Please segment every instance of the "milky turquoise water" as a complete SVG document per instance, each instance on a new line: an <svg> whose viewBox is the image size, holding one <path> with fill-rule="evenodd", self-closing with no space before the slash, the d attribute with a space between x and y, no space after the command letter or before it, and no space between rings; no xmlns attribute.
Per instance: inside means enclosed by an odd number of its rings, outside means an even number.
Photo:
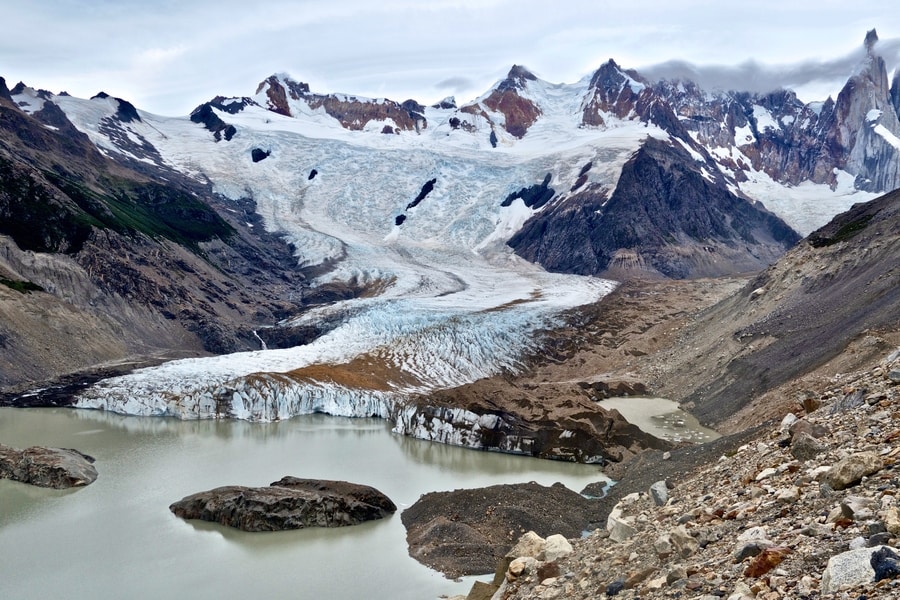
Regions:
<svg viewBox="0 0 900 600"><path fill-rule="evenodd" d="M400 512L427 492L534 480L546 486L559 480L575 491L604 478L597 467L468 450L392 435L385 421L312 415L269 424L223 421L185 421L147 417L127 417L96 411L55 409L0 409L0 442L17 447L40 445L76 448L95 457L100 478L89 487L68 491L48 490L0 480L0 598L7 600L104 598L209 598L426 599L468 592L470 581L454 582L408 558ZM391 518L354 527L251 534L211 524L181 520L170 513L167 506L185 495L223 485L266 485L286 475L351 481L371 485L390 496L401 510Z"/></svg>

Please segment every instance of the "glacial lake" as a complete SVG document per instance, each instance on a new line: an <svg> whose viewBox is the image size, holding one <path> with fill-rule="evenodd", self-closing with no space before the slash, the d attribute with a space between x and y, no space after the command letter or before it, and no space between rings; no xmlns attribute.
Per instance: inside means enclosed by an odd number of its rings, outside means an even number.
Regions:
<svg viewBox="0 0 900 600"><path fill-rule="evenodd" d="M609 410L618 410L626 420L637 425L644 431L657 437L677 442L685 441L699 444L708 442L721 437L718 432L700 424L696 417L681 409L677 402L662 398L633 396L631 397L615 397L600 401L599 405Z"/></svg>
<svg viewBox="0 0 900 600"><path fill-rule="evenodd" d="M409 558L400 513L426 492L533 481L549 486L558 481L578 492L588 483L605 479L598 467L463 449L394 435L386 421L310 415L265 425L235 421L186 421L147 417L127 417L99 411L60 409L0 409L0 442L20 448L37 445L75 448L96 458L99 480L85 488L58 492L0 479L0 598L22 600L57 598L77 599L244 598L429 600L443 595L466 594L474 577L456 583ZM353 527L268 533L249 533L197 521L184 521L169 513L169 504L189 494L223 485L266 485L284 476L344 480L371 485L386 493L398 506L398 512L388 519Z"/></svg>

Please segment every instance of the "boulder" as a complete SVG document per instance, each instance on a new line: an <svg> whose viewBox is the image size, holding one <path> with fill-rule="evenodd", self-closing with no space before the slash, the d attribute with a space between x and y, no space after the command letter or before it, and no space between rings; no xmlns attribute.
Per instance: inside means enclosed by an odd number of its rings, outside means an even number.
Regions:
<svg viewBox="0 0 900 600"><path fill-rule="evenodd" d="M874 582L876 578L876 571L872 564L874 556L883 557L889 553L893 555L896 562L896 555L888 546L877 546L879 547L857 549L842 553L831 557L822 575L820 591L824 594L833 594L845 586L849 587ZM876 557L876 562L880 565L883 561L879 561Z"/></svg>
<svg viewBox="0 0 900 600"><path fill-rule="evenodd" d="M811 460L825 452L827 450L827 446L808 433L801 432L794 435L791 441L790 452L797 460Z"/></svg>
<svg viewBox="0 0 900 600"><path fill-rule="evenodd" d="M834 490L842 490L856 484L865 476L871 475L881 470L883 465L882 459L874 452L861 452L845 458L836 463L824 477L824 481Z"/></svg>
<svg viewBox="0 0 900 600"><path fill-rule="evenodd" d="M0 444L0 479L8 479L42 487L61 489L85 486L95 481L98 475L97 471L93 465L94 459L73 449L52 448L36 446L21 450Z"/></svg>
<svg viewBox="0 0 900 600"><path fill-rule="evenodd" d="M668 501L668 487L665 480L659 480L649 487L649 492L656 506L664 506Z"/></svg>
<svg viewBox="0 0 900 600"><path fill-rule="evenodd" d="M554 534L547 537L542 551L538 557L541 561L552 562L569 555L573 552L573 548L570 542L563 536L558 534Z"/></svg>
<svg viewBox="0 0 900 600"><path fill-rule="evenodd" d="M286 477L266 487L225 486L188 496L170 506L170 510L179 517L214 522L248 531L273 531L314 527L335 527L352 525L383 518L396 511L396 505L382 493L371 487L347 482L303 479Z"/></svg>
<svg viewBox="0 0 900 600"><path fill-rule="evenodd" d="M687 558L696 553L699 549L699 543L695 538L691 536L682 524L672 529L669 533L670 538L676 553L682 558Z"/></svg>

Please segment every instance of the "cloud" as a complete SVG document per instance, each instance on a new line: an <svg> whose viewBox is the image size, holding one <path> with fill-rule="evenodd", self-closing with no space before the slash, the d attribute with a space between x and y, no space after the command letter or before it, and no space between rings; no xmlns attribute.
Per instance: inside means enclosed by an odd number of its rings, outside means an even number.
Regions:
<svg viewBox="0 0 900 600"><path fill-rule="evenodd" d="M455 92L461 90L473 88L474 83L471 79L461 76L453 76L445 79L435 84L434 87L439 90L450 90Z"/></svg>
<svg viewBox="0 0 900 600"><path fill-rule="evenodd" d="M767 65L751 60L736 66L712 65L698 65L685 61L669 61L637 69L639 73L652 81L685 79L694 81L706 90L737 90L763 93L784 88L794 89L803 87L834 83L841 87L863 61L866 55L866 49L861 45L858 49L841 57L828 60L809 60L787 65ZM885 59L889 72L900 60L900 38L878 41L873 51Z"/></svg>

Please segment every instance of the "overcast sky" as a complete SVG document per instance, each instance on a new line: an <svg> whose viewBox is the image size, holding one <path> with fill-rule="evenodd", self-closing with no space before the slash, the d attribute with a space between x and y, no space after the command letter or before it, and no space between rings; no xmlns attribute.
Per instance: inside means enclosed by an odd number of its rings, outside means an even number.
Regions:
<svg viewBox="0 0 900 600"><path fill-rule="evenodd" d="M793 87L808 101L836 93L861 57L866 30L877 28L881 40L876 50L885 57L890 73L900 62L900 10L889 0L744 1L543 0L271 0L262 3L252 0L0 0L3 28L0 38L0 72L10 87L21 80L32 86L88 98L101 90L129 100L143 110L166 115L184 115L214 95L253 95L258 83L272 73L285 72L319 92L341 92L431 103L453 94L461 103L477 97L505 75L512 63L525 65L541 78L554 83L574 83L612 57L622 66L662 77L673 72L695 71L705 85L750 88Z"/></svg>

